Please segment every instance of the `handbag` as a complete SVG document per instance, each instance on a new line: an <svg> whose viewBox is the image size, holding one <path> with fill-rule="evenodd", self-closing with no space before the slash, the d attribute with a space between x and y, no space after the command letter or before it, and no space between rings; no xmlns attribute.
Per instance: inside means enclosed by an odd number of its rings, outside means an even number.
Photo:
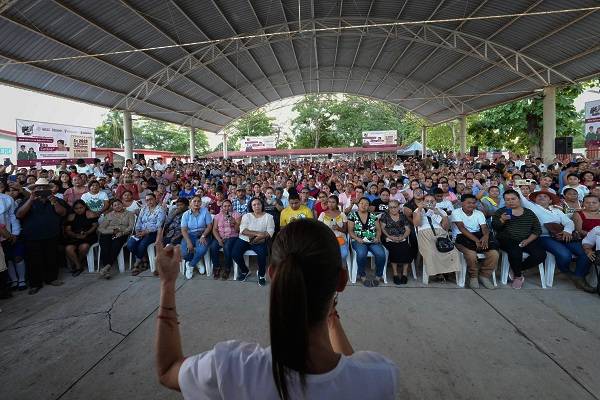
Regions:
<svg viewBox="0 0 600 400"><path fill-rule="evenodd" d="M432 223L431 217L427 216L427 219L435 237L436 237L436 243L435 241L436 249L441 253L446 253L452 251L454 248L454 244L448 236L444 236L438 237L436 233L435 229Z"/></svg>

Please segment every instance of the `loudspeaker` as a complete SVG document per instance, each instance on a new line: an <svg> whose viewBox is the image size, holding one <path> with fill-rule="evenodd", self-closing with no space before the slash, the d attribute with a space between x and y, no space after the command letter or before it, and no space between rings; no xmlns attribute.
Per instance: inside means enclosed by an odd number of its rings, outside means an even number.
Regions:
<svg viewBox="0 0 600 400"><path fill-rule="evenodd" d="M567 137L559 137L555 139L555 154L572 154L573 150L573 137L569 136L565 136Z"/></svg>
<svg viewBox="0 0 600 400"><path fill-rule="evenodd" d="M477 157L479 153L478 152L478 146L471 146L469 155L472 157Z"/></svg>
<svg viewBox="0 0 600 400"><path fill-rule="evenodd" d="M145 159L145 155L144 154L138 153L139 154L134 154L134 159L137 160Z"/></svg>
<svg viewBox="0 0 600 400"><path fill-rule="evenodd" d="M419 150L416 150L415 152L415 156L416 158L420 157L421 153Z"/></svg>
<svg viewBox="0 0 600 400"><path fill-rule="evenodd" d="M333 156L332 153L328 153L327 155L328 159L332 159Z"/></svg>

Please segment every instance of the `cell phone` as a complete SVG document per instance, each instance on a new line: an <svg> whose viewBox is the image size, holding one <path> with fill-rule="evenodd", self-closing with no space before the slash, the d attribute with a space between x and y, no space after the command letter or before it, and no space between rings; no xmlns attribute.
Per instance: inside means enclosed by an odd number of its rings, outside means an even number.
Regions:
<svg viewBox="0 0 600 400"><path fill-rule="evenodd" d="M510 216L511 220L512 218L512 209L508 208L507 208L505 213Z"/></svg>
<svg viewBox="0 0 600 400"><path fill-rule="evenodd" d="M5 158L4 161L4 166L8 166L12 164L10 158Z"/></svg>

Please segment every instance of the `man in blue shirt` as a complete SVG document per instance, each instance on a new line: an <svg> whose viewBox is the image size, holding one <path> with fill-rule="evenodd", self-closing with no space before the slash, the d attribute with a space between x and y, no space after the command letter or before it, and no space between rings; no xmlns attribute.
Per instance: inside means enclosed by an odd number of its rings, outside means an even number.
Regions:
<svg viewBox="0 0 600 400"><path fill-rule="evenodd" d="M212 217L207 207L202 207L202 200L198 195L191 199L189 209L183 213L181 220L181 231L183 238L181 245L181 255L186 262L185 274L187 280L193 278L193 270L209 249L210 242L212 238L211 234L212 228ZM206 272L204 265L198 268L201 275Z"/></svg>
<svg viewBox="0 0 600 400"><path fill-rule="evenodd" d="M135 234L128 239L127 246L130 252L136 256L136 261L132 270L132 275L137 276L142 270L147 269L148 258L147 251L148 246L156 241L157 232L162 226L165 220L165 213L162 207L157 204L156 196L152 193L147 193L145 197L146 206L141 211L137 220L135 228Z"/></svg>

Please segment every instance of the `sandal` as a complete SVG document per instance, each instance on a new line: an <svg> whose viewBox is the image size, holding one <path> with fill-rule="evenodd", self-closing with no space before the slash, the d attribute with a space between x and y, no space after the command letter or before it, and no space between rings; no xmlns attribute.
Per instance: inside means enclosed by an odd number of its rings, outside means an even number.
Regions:
<svg viewBox="0 0 600 400"><path fill-rule="evenodd" d="M72 270L71 276L76 277L80 275L84 270L83 268L78 268L80 269L76 269Z"/></svg>
<svg viewBox="0 0 600 400"><path fill-rule="evenodd" d="M217 280L219 279L221 275L220 270L221 272L220 268L216 268L213 272L213 277L216 281Z"/></svg>
<svg viewBox="0 0 600 400"><path fill-rule="evenodd" d="M131 270L131 274L132 276L136 276L138 275L142 272L140 268L136 267L135 267Z"/></svg>

